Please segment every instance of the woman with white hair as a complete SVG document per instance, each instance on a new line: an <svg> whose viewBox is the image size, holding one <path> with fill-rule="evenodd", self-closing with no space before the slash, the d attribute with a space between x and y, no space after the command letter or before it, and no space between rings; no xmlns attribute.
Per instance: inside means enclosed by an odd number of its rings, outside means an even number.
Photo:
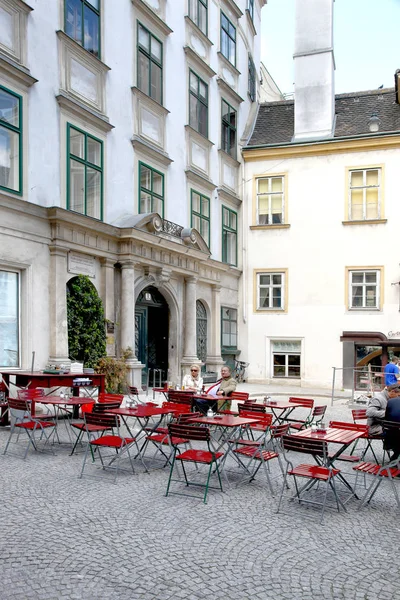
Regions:
<svg viewBox="0 0 400 600"><path fill-rule="evenodd" d="M182 389L197 392L201 392L203 387L203 380L200 376L200 366L197 364L192 364L190 367L190 374L185 375L182 382Z"/></svg>

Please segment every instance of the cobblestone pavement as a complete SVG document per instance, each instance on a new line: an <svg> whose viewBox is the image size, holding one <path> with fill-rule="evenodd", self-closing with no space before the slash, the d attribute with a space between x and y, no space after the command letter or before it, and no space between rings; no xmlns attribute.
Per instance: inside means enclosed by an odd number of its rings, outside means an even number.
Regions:
<svg viewBox="0 0 400 600"><path fill-rule="evenodd" d="M116 599L165 600L231 599L236 600L309 600L328 599L383 600L400 599L399 516L392 493L386 487L377 493L370 506L358 511L358 502L353 499L347 505L348 513L327 511L323 526L319 525L319 510L290 503L285 499L282 515L276 513L276 497L272 497L262 476L250 484L231 485L223 492L211 491L207 505L196 499L179 496L165 497L168 470L158 469L146 474L138 468L136 475L121 474L115 486L106 476L102 479L78 478L83 455L68 456L69 447L56 445L56 455L31 452L26 460L9 455L0 455L1 482L0 541L0 600L112 600ZM350 418L348 407L339 406L329 410L329 418ZM0 427L0 453L5 445L9 430Z"/></svg>

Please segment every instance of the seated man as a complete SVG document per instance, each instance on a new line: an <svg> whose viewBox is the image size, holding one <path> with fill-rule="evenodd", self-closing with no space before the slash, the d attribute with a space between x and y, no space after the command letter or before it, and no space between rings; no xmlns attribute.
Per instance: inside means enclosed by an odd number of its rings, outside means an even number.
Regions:
<svg viewBox="0 0 400 600"><path fill-rule="evenodd" d="M225 399L236 389L237 381L231 377L231 369L227 366L223 366L221 369L221 379L220 379L206 390L207 398L202 399L196 398L195 403L197 409L205 414L210 406L214 412L222 407L229 409L231 402ZM215 397L215 400L211 399Z"/></svg>
<svg viewBox="0 0 400 600"><path fill-rule="evenodd" d="M393 450L393 455L391 456L391 460L397 459L400 455L400 431L395 430L391 431L390 430L385 433L384 446L385 450ZM400 396L397 396L388 400L387 406L385 414L385 420L392 422L400 423Z"/></svg>
<svg viewBox="0 0 400 600"><path fill-rule="evenodd" d="M400 395L400 385L396 383L389 386L381 392L375 394L369 401L366 413L367 415L367 423L369 426L369 434L378 436L382 434L382 427L381 422L385 417L386 408L389 400Z"/></svg>
<svg viewBox="0 0 400 600"><path fill-rule="evenodd" d="M236 380L232 377L231 370L229 366L226 365L221 368L221 379L215 384L209 388L206 392L209 395L215 396L218 400L218 411L222 407L226 409L230 409L231 401L223 399L230 395L236 388L237 384Z"/></svg>

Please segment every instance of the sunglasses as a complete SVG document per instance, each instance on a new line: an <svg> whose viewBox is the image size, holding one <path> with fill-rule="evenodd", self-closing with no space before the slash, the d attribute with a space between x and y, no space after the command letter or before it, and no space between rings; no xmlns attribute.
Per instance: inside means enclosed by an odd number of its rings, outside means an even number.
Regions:
<svg viewBox="0 0 400 600"><path fill-rule="evenodd" d="M191 372L200 372L196 369L191 369Z"/></svg>

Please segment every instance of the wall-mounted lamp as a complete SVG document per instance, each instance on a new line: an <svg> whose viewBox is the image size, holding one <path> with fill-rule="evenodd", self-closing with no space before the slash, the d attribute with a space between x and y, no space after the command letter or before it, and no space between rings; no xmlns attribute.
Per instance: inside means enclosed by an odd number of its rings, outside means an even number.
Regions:
<svg viewBox="0 0 400 600"><path fill-rule="evenodd" d="M375 111L374 113L372 113L370 118L368 122L369 131L374 133L379 131L381 122L379 118L376 113Z"/></svg>

